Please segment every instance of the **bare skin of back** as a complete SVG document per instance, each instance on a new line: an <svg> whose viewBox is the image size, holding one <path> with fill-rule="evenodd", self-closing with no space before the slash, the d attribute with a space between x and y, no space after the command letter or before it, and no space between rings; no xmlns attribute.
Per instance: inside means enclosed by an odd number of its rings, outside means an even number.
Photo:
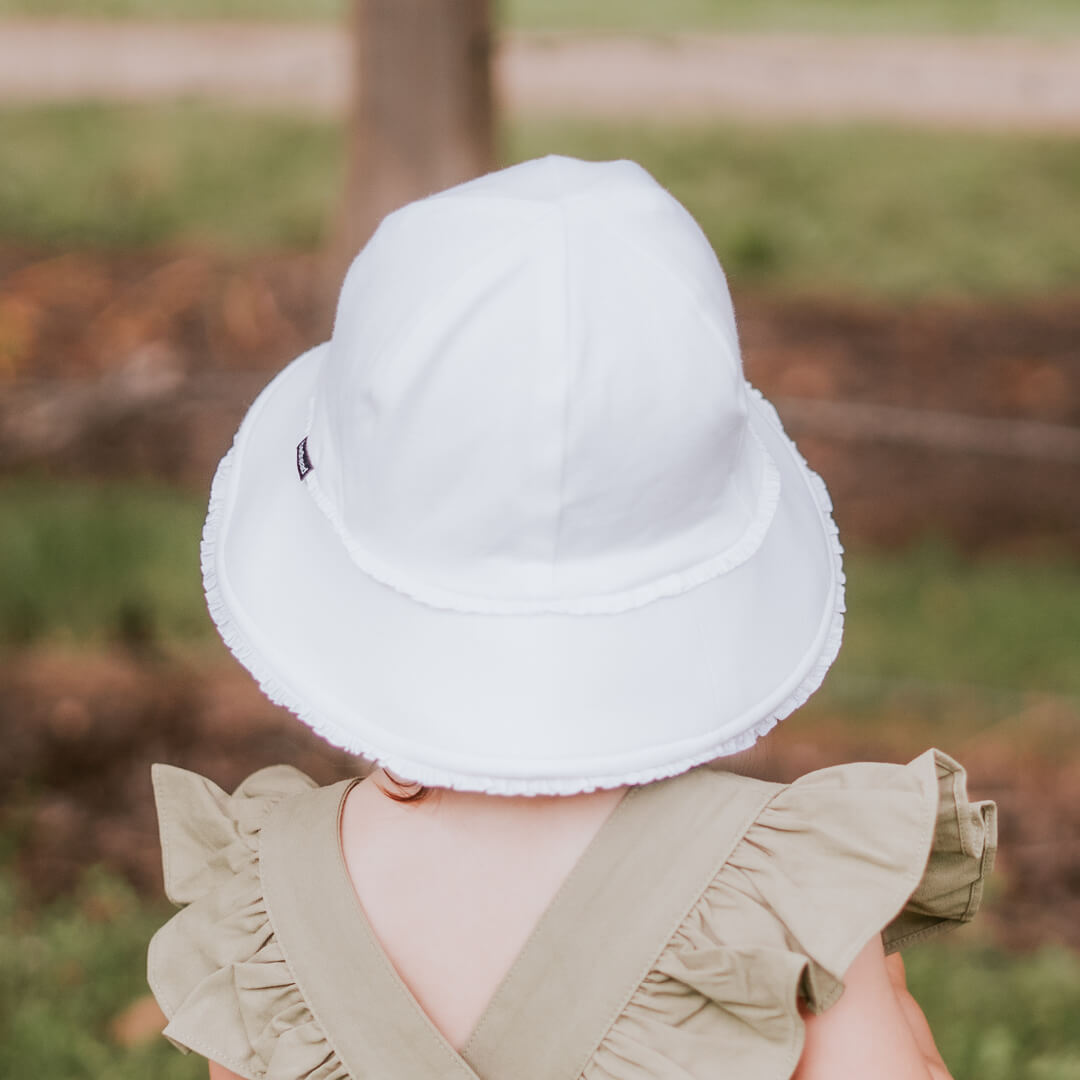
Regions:
<svg viewBox="0 0 1080 1080"><path fill-rule="evenodd" d="M397 803L383 792L399 790L380 768L352 788L343 811L341 837L346 865L360 904L382 947L420 1006L456 1050L462 1050L490 999L565 878L628 788L624 787L569 796L492 796L440 789L418 803ZM907 991L899 957L885 958L880 939L874 937L845 975L846 989L839 1002L818 1017L800 1009L806 1022L806 1048L792 1080L940 1080L950 1080L921 1010ZM242 1080L211 1061L210 1080Z"/></svg>

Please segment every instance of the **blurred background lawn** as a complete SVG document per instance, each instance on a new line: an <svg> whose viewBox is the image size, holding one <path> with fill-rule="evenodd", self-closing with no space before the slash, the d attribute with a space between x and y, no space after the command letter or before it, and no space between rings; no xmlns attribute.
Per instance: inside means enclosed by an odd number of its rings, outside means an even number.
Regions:
<svg viewBox="0 0 1080 1080"><path fill-rule="evenodd" d="M646 165L699 218L736 284L873 296L1028 295L1061 289L1080 281L1080 142L1058 137L935 132L861 125L752 127L726 123L608 123L536 118L508 123L502 141L508 163L552 152L605 158L628 157ZM0 171L0 236L61 251L72 247L200 246L233 252L315 247L324 240L344 174L338 123L189 104L170 106L67 105L0 110L0 144L17 148Z"/></svg>
<svg viewBox="0 0 1080 1080"><path fill-rule="evenodd" d="M508 117L499 138L506 163L550 152L639 160L700 218L737 292L782 304L821 295L903 311L923 303L1027 304L1080 295L1080 143L1075 136L934 131L884 124L617 123L553 117ZM1065 770L1080 762L1080 564L1068 542L1048 555L966 551L944 532L930 530L911 544L849 543L849 607L845 648L824 689L789 726L803 742L826 730L839 746L903 753L918 745L977 748L991 738L1027 763L1033 753ZM306 116L179 102L165 105L0 105L0 266L6 254L205 252L237 259L317 249L326 241L344 175L339 124ZM196 560L206 493L148 478L80 480L55 472L8 470L0 482L0 664L13 672L38 652L95 657L137 645L208 676L228 663L204 610ZM43 1079L205 1076L205 1066L156 1040L119 1034L117 1019L146 993L143 968L147 936L169 914L158 897L106 864L83 867L72 890L43 902L23 857L34 832L33 800L48 794L50 767L37 762L0 818L0 1075ZM978 923L953 941L919 947L908 954L909 977L957 1080L1080 1080L1080 959L1056 937L1019 953ZM1080 34L1080 8L1070 0L950 0L938 3L792 2L507 0L501 22L511 29L651 33L674 31ZM336 0L0 0L0 16L338 19L344 6ZM1007 903L1018 874L1007 849L989 908ZM4 378L4 287L0 279L0 379ZM975 355L968 378L981 378Z"/></svg>
<svg viewBox="0 0 1080 1080"><path fill-rule="evenodd" d="M497 7L502 25L510 29L627 32L762 30L841 32L1014 32L1053 33L1072 32L1080 28L1080 14L1072 0L911 0L759 0L751 5L733 0L667 0L663 5L644 0L503 0ZM347 8L346 0L0 0L0 15L11 15L186 19L209 18L328 20L340 18Z"/></svg>

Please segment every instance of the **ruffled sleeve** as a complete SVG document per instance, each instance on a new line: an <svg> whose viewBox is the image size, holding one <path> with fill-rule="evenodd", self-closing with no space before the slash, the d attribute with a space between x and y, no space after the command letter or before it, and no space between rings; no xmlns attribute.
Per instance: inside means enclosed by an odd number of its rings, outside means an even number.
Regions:
<svg viewBox="0 0 1080 1080"><path fill-rule="evenodd" d="M748 1080L789 1080L801 1054L805 1029L797 1007L800 995L814 1013L827 1009L843 992L843 974L867 942L880 932L888 952L968 921L976 914L996 848L996 805L969 801L964 768L940 750L929 750L907 765L861 762L815 771L777 790L689 912L604 1039L585 1075L591 1080L642 1080L651 1075L676 1075L685 1080L713 1076L720 1047L732 1074Z"/></svg>
<svg viewBox="0 0 1080 1080"><path fill-rule="evenodd" d="M183 1052L195 1051L252 1080L347 1080L348 1075L336 1057L288 969L268 915L259 876L259 837L264 821L278 802L317 787L309 777L290 766L275 766L254 772L230 795L208 779L179 768L157 764L151 770L158 815L166 895L182 909L155 933L148 950L148 983L169 1022L163 1034Z"/></svg>

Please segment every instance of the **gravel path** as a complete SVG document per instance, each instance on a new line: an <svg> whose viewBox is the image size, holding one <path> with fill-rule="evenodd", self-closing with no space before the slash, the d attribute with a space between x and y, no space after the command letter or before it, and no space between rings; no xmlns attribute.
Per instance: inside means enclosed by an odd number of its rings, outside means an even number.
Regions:
<svg viewBox="0 0 1080 1080"><path fill-rule="evenodd" d="M764 119L881 119L940 126L1080 132L1080 39L1059 42L1000 37L897 37L776 35L629 37L506 34L497 52L497 78L503 103L510 112L570 112L611 117L755 116ZM0 21L0 103L93 99L125 101L186 97L214 98L244 105L286 107L329 113L341 110L347 94L348 48L343 34L336 27L263 24L89 22L33 19Z"/></svg>

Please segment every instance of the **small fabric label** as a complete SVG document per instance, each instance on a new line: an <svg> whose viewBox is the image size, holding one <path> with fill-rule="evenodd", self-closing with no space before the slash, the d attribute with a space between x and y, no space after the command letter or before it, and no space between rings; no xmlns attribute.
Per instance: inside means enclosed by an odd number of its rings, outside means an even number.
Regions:
<svg viewBox="0 0 1080 1080"><path fill-rule="evenodd" d="M298 444L296 448L296 462L299 479L304 480L313 467L307 449L307 437L305 436Z"/></svg>

